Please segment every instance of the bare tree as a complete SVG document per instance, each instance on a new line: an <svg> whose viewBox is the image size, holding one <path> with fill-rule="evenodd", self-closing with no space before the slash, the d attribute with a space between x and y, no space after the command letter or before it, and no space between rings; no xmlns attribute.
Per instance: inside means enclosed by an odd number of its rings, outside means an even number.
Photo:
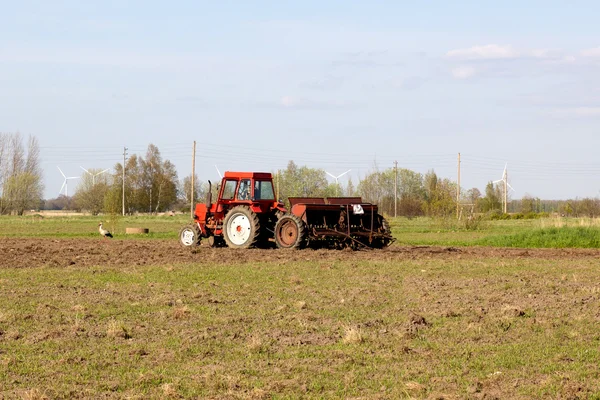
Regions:
<svg viewBox="0 0 600 400"><path fill-rule="evenodd" d="M20 215L27 209L36 208L40 205L43 191L42 175L40 166L39 145L36 138L32 136L28 138L27 152L23 144L23 139L20 133L4 134L0 136L0 213L14 213Z"/></svg>

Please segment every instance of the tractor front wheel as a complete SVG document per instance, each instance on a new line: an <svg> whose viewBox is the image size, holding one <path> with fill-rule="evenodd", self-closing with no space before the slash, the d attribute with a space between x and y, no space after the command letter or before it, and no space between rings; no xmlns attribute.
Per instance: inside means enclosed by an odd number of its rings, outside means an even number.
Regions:
<svg viewBox="0 0 600 400"><path fill-rule="evenodd" d="M185 226L180 230L179 237L181 245L185 247L199 246L201 241L200 232L197 226L193 224L190 224Z"/></svg>
<svg viewBox="0 0 600 400"><path fill-rule="evenodd" d="M256 244L259 236L260 226L257 215L249 208L245 206L236 206L229 211L225 217L223 225L223 233L224 239L228 247L233 248L248 248Z"/></svg>
<svg viewBox="0 0 600 400"><path fill-rule="evenodd" d="M306 244L306 230L303 222L300 218L293 214L284 214L277 222L275 226L275 241L278 248L289 249L298 249L304 247Z"/></svg>

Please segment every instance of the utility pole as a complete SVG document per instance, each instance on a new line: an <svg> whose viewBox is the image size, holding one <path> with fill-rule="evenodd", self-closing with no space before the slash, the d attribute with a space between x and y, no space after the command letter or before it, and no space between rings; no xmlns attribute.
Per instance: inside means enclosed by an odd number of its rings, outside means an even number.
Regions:
<svg viewBox="0 0 600 400"><path fill-rule="evenodd" d="M191 218L193 218L194 214L194 191L195 187L194 185L195 165L196 145L196 141L193 142L192 164L191 186L190 191L191 213Z"/></svg>
<svg viewBox="0 0 600 400"><path fill-rule="evenodd" d="M276 200L279 201L280 189L280 171L278 168L277 173L276 190L277 194L276 195Z"/></svg>
<svg viewBox="0 0 600 400"><path fill-rule="evenodd" d="M125 169L126 157L128 148L124 146L123 157L123 174L122 179L123 183L122 192L122 215L125 216Z"/></svg>
<svg viewBox="0 0 600 400"><path fill-rule="evenodd" d="M457 219L461 218L460 217L460 189L461 185L460 181L461 179L460 166L461 162L460 151L458 154L458 162L457 167L458 165L457 178L457 188L456 199L457 207L456 205Z"/></svg>
<svg viewBox="0 0 600 400"><path fill-rule="evenodd" d="M504 179L504 214L508 213L507 212L507 203L508 195L507 197L508 189L508 174L507 170L505 170Z"/></svg>
<svg viewBox="0 0 600 400"><path fill-rule="evenodd" d="M394 216L396 219L397 215L397 200L398 194L397 190L398 180L398 171L397 166L398 162L396 161L394 161L395 178L394 187L394 195L395 193L394 200Z"/></svg>

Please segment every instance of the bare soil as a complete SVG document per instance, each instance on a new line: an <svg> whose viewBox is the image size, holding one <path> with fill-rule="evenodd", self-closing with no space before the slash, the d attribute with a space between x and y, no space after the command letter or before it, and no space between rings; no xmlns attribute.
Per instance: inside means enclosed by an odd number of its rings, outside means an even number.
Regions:
<svg viewBox="0 0 600 400"><path fill-rule="evenodd" d="M0 361L0 398L125 398L474 398L599 398L600 288L599 249L529 249L474 247L396 246L380 250L307 250L183 248L176 238L139 240L0 238L0 269L25 269L5 273L0 284ZM89 274L113 269L115 274ZM291 264L297 268L278 268Z"/></svg>
<svg viewBox="0 0 600 400"><path fill-rule="evenodd" d="M73 267L143 265L158 265L175 263L222 264L233 264L250 262L325 261L372 261L376 260L387 261L399 260L442 259L501 258L517 259L522 258L564 260L595 258L600 257L600 249L529 249L474 247L396 246L378 250L290 250L264 249L236 250L225 248L212 248L201 246L192 250L182 247L175 238L171 240L132 240L126 241L114 240L22 238L1 238L0 243L0 268L32 268L48 266L55 267L65 266Z"/></svg>

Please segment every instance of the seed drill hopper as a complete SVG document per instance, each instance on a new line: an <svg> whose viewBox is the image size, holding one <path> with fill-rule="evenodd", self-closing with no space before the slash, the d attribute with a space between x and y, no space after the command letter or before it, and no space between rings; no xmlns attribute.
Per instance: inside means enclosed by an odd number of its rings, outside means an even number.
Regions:
<svg viewBox="0 0 600 400"><path fill-rule="evenodd" d="M358 248L363 247L381 248L389 245L394 241L387 221L379 214L377 205L365 202L359 197L303 198L292 196L289 200L291 207L291 212L284 215L279 219L275 228L275 241L278 247L285 248L303 247L307 245L339 248L344 247Z"/></svg>

